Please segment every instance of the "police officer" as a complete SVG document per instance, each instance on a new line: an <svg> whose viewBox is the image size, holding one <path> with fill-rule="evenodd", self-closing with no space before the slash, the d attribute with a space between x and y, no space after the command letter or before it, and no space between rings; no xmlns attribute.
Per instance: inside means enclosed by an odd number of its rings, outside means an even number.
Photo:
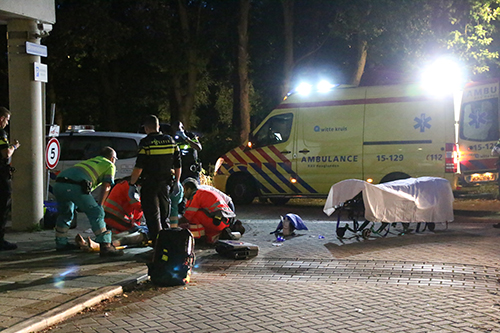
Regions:
<svg viewBox="0 0 500 333"><path fill-rule="evenodd" d="M63 171L57 177L53 189L58 205L59 216L56 222L56 251L62 251L75 250L80 248L76 245L68 242L68 232L74 213L76 207L86 213L96 238L96 242L100 243L100 256L103 257L123 255L123 251L116 249L111 243L111 232L106 229L106 225L104 219L105 214L102 206L108 195L114 182L116 170L115 164L117 157L115 150L110 147L104 147L101 151L101 155L76 164L74 166ZM102 193L98 203L90 193L101 184Z"/></svg>
<svg viewBox="0 0 500 333"><path fill-rule="evenodd" d="M202 150L202 146L198 139L193 133L185 131L183 123L179 121L174 121L172 124L172 134L181 152L182 160L182 174L181 179L182 181L189 177L196 179L199 183L200 180L201 164L199 161L198 152Z"/></svg>
<svg viewBox="0 0 500 333"><path fill-rule="evenodd" d="M177 193L181 174L181 161L179 149L171 136L161 133L159 129L160 127L158 118L153 115L149 115L145 120L143 125L147 136L140 141L139 148L139 152L134 169L131 176L130 184L132 190L141 176L141 201L144 214L149 231L149 237L153 242L154 246L158 233L161 229L168 228L168 221L170 214L170 192ZM174 169L174 179L172 179L171 169Z"/></svg>
<svg viewBox="0 0 500 333"><path fill-rule="evenodd" d="M0 251L13 250L17 248L17 244L9 242L4 239L5 233L5 229L7 220L8 202L11 196L11 170L10 161L15 150L19 148L20 144L16 139L13 144L9 144L8 136L5 129L9 122L11 114L9 110L4 107L0 107L0 187Z"/></svg>

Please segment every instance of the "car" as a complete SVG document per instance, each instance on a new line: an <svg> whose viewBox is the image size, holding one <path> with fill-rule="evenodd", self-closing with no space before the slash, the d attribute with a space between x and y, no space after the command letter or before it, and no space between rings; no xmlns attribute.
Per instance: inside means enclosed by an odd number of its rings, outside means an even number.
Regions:
<svg viewBox="0 0 500 333"><path fill-rule="evenodd" d="M55 168L51 171L51 178L55 178L56 175L80 162L88 159L97 156L102 148L106 146L110 146L116 151L118 159L115 164L116 166L116 179L122 178L130 176L135 165L136 158L138 153L138 145L141 139L145 137L145 134L120 132L101 132L88 129L82 129L73 126L71 131L60 133L57 138L60 143L61 150L59 162Z"/></svg>

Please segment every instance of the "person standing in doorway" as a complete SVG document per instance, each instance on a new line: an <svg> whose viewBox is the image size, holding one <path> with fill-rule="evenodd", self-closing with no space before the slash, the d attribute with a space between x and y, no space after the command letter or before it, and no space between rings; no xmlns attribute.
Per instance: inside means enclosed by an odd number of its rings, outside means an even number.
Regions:
<svg viewBox="0 0 500 333"><path fill-rule="evenodd" d="M11 158L15 151L20 147L20 143L15 139L12 144L9 141L7 133L5 129L9 122L10 121L11 113L6 107L0 107L0 150L1 154L0 161L0 251L13 250L17 248L17 244L9 242L4 239L7 220L8 207L8 203L11 197L11 183L12 175Z"/></svg>
<svg viewBox="0 0 500 333"><path fill-rule="evenodd" d="M132 171L130 183L132 190L141 177L141 199L142 207L149 233L149 238L155 246L157 236L160 230L165 229L169 227L170 208L171 202L169 197L171 193L177 194L181 175L181 161L179 149L172 137L161 132L158 118L153 115L149 115L145 120L143 124L145 132L148 135L139 142L139 152L134 169ZM172 176L172 168L175 172Z"/></svg>

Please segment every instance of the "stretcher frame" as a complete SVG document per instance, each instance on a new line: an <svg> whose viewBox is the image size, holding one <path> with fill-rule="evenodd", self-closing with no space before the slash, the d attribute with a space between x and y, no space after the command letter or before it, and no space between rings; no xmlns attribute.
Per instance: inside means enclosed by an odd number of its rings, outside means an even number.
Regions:
<svg viewBox="0 0 500 333"><path fill-rule="evenodd" d="M376 229L376 222L366 220L364 217L365 210L362 195L362 191L354 197L335 207L335 211L337 215L336 234L339 239L344 239L347 231L354 233L354 237L361 237L364 239L368 239L373 234L382 237L386 237L390 230L391 226L395 228L398 222L378 222L380 225ZM432 232L435 230L436 222L400 222L403 227L403 231L398 234L403 235L413 231L410 228L410 223L417 223L415 230L416 233L423 232L427 229ZM343 212L347 212L347 218L352 221L352 228L348 223L348 222L343 225L341 223L341 217ZM448 227L448 222L446 222L446 230ZM360 222L362 218L364 221Z"/></svg>

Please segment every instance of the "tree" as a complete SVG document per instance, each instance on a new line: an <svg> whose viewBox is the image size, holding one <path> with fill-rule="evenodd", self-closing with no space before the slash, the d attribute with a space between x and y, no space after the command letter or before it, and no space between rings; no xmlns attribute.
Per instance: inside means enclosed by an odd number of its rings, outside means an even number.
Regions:
<svg viewBox="0 0 500 333"><path fill-rule="evenodd" d="M282 0L283 11L284 51L284 58L283 65L284 79L282 91L281 95L285 97L290 90L290 83L292 75L294 64L294 44L294 36L293 31L294 21L293 17L294 13L294 0Z"/></svg>
<svg viewBox="0 0 500 333"><path fill-rule="evenodd" d="M444 1L444 5L447 5L449 9L448 19L450 30L449 34L443 39L449 49L467 64L472 75L479 74L489 71L491 64L498 64L497 58L499 57L498 46L492 52L489 48L493 41L494 34L498 33L495 21L499 18L500 10L500 0L470 0L465 2L461 1Z"/></svg>
<svg viewBox="0 0 500 333"><path fill-rule="evenodd" d="M453 53L467 63L471 71L477 73L488 69L487 62L498 57L498 53L489 51L488 46L492 41L491 37L495 29L493 21L497 19L499 12L499 0L484 1L480 0L428 0L422 1L400 0L348 0L338 2L335 19L332 23L334 32L348 41L352 41L356 51L355 61L351 63L353 73L350 83L356 85L360 84L367 62L371 62L372 66L381 63L381 59L395 59L399 57L400 68L411 68L425 59L440 53Z"/></svg>
<svg viewBox="0 0 500 333"><path fill-rule="evenodd" d="M248 46L248 23L250 7L250 0L240 0L240 13L238 27L239 44L238 49L238 65L239 87L239 97L241 126L240 131L240 143L247 142L250 131L250 106L249 99L250 87L248 75L248 65L249 61Z"/></svg>

